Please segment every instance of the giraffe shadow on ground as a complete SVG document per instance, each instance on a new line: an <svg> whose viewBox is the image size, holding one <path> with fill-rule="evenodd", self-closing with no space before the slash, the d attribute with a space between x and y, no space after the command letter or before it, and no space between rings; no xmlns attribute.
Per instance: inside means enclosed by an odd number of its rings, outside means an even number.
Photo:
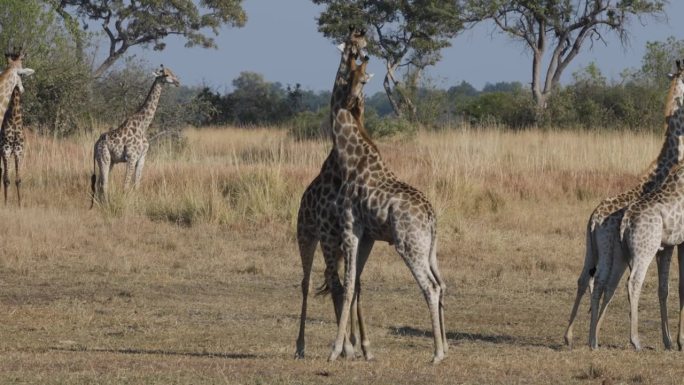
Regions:
<svg viewBox="0 0 684 385"><path fill-rule="evenodd" d="M125 348L114 349L98 348L92 348L80 347L68 348L52 347L49 349L53 351L74 352L85 352L108 353L122 354L141 355L183 356L190 357L204 357L230 359L245 359L264 358L258 355L247 353L235 353L213 352L195 352L179 351L156 349L147 349Z"/></svg>
<svg viewBox="0 0 684 385"><path fill-rule="evenodd" d="M532 341L525 339L503 334L502 335L460 332L446 332L447 339L451 342L458 344L462 342L468 342L477 341L498 344L549 348L553 350L559 351L563 349L563 345L559 343L545 343ZM432 338L432 333L429 331L406 326L400 327L390 327L390 333L394 335L402 336L421 337Z"/></svg>

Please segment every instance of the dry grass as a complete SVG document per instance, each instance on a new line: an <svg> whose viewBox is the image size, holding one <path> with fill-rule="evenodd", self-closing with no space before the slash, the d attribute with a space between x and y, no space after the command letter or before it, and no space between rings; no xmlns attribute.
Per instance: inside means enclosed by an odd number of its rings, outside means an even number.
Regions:
<svg viewBox="0 0 684 385"><path fill-rule="evenodd" d="M30 135L24 182L26 207L18 210L12 190L8 207L0 210L3 246L0 252L0 383L150 383L307 384L370 383L403 384L428 383L680 383L680 353L662 351L654 274L649 275L641 302L643 353L634 353L628 345L627 298L621 289L605 322L601 350L593 353L584 346L587 335L586 299L575 332L576 350L568 351L561 344L583 257L585 220L601 197L633 184L637 175L657 154L661 139L646 134L477 130L419 134L416 138L379 143L386 162L404 179L428 194L439 212L439 258L447 284L447 329L451 347L448 358L436 368L428 364L432 351L427 308L408 271L389 245L377 244L364 274L365 304L376 361L325 362L335 331L332 308L327 298L311 299L306 360L292 360L298 324L301 270L294 240L295 217L301 194L320 166L330 146L324 142L294 142L275 129L242 130L230 128L187 132L187 146L179 152L161 147L152 149L139 192L121 193L122 167L115 168L111 207L87 210L93 136L63 141ZM321 283L322 263L316 260L313 285Z"/></svg>

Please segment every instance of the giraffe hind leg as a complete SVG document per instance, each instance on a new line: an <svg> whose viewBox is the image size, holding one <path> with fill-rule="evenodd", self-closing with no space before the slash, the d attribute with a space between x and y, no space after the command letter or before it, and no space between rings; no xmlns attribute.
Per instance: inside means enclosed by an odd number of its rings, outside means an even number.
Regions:
<svg viewBox="0 0 684 385"><path fill-rule="evenodd" d="M421 247L418 245L406 245L405 241L401 240L395 243L395 248L410 269L422 292L427 303L432 323L433 336L434 342L434 353L432 363L437 364L443 360L445 351L444 346L444 338L445 334L442 330L443 321L443 317L440 313L440 300L442 297L442 287L438 278L434 273L430 265L429 246Z"/></svg>
<svg viewBox="0 0 684 385"><path fill-rule="evenodd" d="M592 246L592 234L589 226L587 226L586 235L586 250L584 264L583 268L577 280L577 290L575 298L564 337L565 345L572 349L573 339L573 330L574 322L576 318L581 300L589 287L591 294L593 291L593 281L596 270L596 260L594 250Z"/></svg>
<svg viewBox="0 0 684 385"><path fill-rule="evenodd" d="M7 190L10 183L9 173L8 170L9 170L8 165L9 161L8 156L6 152L3 152L2 159L2 167L5 171L2 176L3 184L3 190L5 206L7 203Z"/></svg>
<svg viewBox="0 0 684 385"><path fill-rule="evenodd" d="M22 163L23 158L21 154L21 153L18 152L15 156L15 174L16 172L15 182L17 194L18 202L18 206L21 207L22 205L21 192L20 190L22 182L21 173L22 166L23 162Z"/></svg>
<svg viewBox="0 0 684 385"><path fill-rule="evenodd" d="M298 242L303 272L303 278L301 283L302 297L302 302L299 333L296 345L295 359L303 359L305 355L305 327L307 312L307 303L310 285L310 278L316 246L318 242L318 239L311 237L307 237L298 232Z"/></svg>

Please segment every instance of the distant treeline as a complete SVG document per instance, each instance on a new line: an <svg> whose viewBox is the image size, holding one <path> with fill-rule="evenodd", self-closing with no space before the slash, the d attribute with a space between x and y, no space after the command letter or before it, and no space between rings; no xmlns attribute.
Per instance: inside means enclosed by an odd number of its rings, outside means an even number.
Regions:
<svg viewBox="0 0 684 385"><path fill-rule="evenodd" d="M434 87L420 87L413 92L417 107L416 122L400 121L394 118L386 94L380 91L366 98L366 120L372 135L382 135L413 129L417 126L431 128L449 128L463 125L486 126L495 125L512 129L534 126L562 128L651 130L661 127L663 120L664 99L667 93L668 83L665 75L656 82L641 71L625 71L619 80L608 81L593 63L573 75L573 81L552 95L540 119L536 119L537 110L529 88L518 82L501 82L485 85L480 91L465 81L446 89ZM330 91L302 90L298 84L293 86L267 81L259 74L244 71L233 83L233 91L222 94L205 87L197 95L194 102L200 112L192 124L197 126L218 125L289 125L297 136L308 137L319 135L329 112Z"/></svg>

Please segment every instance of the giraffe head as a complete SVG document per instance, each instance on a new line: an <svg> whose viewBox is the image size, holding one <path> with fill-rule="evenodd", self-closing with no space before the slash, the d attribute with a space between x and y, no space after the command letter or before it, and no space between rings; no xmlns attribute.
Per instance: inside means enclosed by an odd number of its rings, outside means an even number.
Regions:
<svg viewBox="0 0 684 385"><path fill-rule="evenodd" d="M5 70L0 76L3 81L8 81L7 85L12 91L16 86L22 94L24 92L24 88L21 79L22 76L29 76L36 72L32 69L23 67L23 61L26 55L22 48L18 49L15 47L13 51L8 51L4 54L7 60L7 65Z"/></svg>
<svg viewBox="0 0 684 385"><path fill-rule="evenodd" d="M361 61L361 65L357 64L355 59L351 57L349 59L349 66L350 70L349 79L347 99L345 102L345 108L352 110L357 105L361 102L364 96L363 93L363 88L368 81L373 77L373 74L369 74L366 72L366 68L369 61L369 56L364 56Z"/></svg>
<svg viewBox="0 0 684 385"><path fill-rule="evenodd" d="M360 56L366 56L365 50L367 43L365 38L366 30L364 29L357 29L355 26L351 25L349 27L349 33L346 40L336 47L342 52L342 60L347 61L349 57L356 59Z"/></svg>
<svg viewBox="0 0 684 385"><path fill-rule="evenodd" d="M154 75L157 81L163 83L167 83L172 84L177 87L180 85L180 81L170 69L165 67L162 64L158 70L154 71Z"/></svg>
<svg viewBox="0 0 684 385"><path fill-rule="evenodd" d="M670 85L667 100L665 113L666 123L672 115L684 104L684 65L681 60L676 60L676 72L667 74L670 81Z"/></svg>

